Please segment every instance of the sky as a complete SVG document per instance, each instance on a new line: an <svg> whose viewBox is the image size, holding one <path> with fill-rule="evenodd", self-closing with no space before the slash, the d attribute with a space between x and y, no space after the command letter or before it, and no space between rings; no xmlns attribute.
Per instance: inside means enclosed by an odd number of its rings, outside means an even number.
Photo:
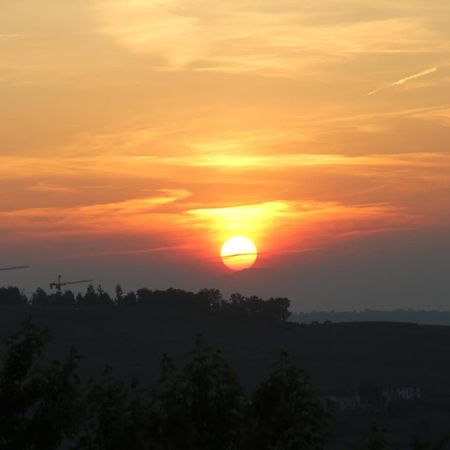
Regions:
<svg viewBox="0 0 450 450"><path fill-rule="evenodd" d="M0 266L31 264L27 271L0 272L0 284L18 284L28 291L52 282L60 272L65 280L92 278L109 290L119 281L125 289L175 287L196 290L207 286L261 296L289 296L294 310L393 308L450 309L450 5L448 0L303 0L231 0L224 2L197 0L2 0L0 7ZM257 245L259 256L253 268L236 273L223 266L220 256L221 245L232 236L246 236Z"/></svg>

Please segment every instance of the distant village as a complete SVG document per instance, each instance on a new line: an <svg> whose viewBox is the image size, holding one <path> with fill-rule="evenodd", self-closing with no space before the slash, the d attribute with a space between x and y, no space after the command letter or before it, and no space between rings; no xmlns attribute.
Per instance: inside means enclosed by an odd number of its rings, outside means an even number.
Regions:
<svg viewBox="0 0 450 450"><path fill-rule="evenodd" d="M346 394L326 395L321 397L324 402L332 411L340 412L351 411L361 409L381 409L387 407L393 402L412 402L422 400L422 391L420 387L414 386L406 386L379 388L369 385L359 387L359 394Z"/></svg>

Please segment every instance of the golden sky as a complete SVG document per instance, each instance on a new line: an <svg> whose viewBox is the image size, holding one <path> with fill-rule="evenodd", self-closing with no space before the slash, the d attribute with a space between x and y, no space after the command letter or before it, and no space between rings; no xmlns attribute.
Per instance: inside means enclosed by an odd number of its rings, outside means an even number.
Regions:
<svg viewBox="0 0 450 450"><path fill-rule="evenodd" d="M131 273L121 272L124 284L145 281L149 284L197 288L215 282L234 288L219 258L220 246L226 238L241 234L253 239L261 253L253 272L247 275L249 288L259 290L262 276L305 264L305 254L329 255L346 246L362 257L378 238L388 247L404 236L441 236L446 246L450 221L450 9L449 0L310 0L232 0L225 2L194 0L2 0L0 11L0 266L24 262L40 268L39 276L53 275L63 260L68 274L81 274L83 266L103 274L116 272L110 266L126 260ZM294 273L286 288L278 287L278 294L296 296ZM155 273L155 263L173 270L147 279L145 273ZM197 269L202 275L187 277L185 267ZM142 268L141 278L133 278L134 267ZM28 274L30 286L38 282L37 275ZM439 297L450 290L438 285ZM322 263L315 261L318 274Z"/></svg>

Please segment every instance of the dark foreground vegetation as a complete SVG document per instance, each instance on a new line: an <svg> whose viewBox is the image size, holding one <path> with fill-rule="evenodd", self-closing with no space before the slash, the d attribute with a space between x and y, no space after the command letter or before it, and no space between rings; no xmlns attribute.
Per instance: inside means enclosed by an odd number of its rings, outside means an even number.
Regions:
<svg viewBox="0 0 450 450"><path fill-rule="evenodd" d="M33 398L21 403L0 400L0 426L8 420L18 420L16 435L25 440L16 445L0 444L0 449L42 448L81 449L125 448L201 449L195 437L200 433L195 417L202 412L192 409L194 392L210 392L207 411L208 419L220 417L237 441L222 438L229 447L212 446L208 448L263 448L271 449L298 448L363 449L450 448L444 441L450 422L450 328L397 323L333 323L297 324L287 321L289 310L285 309L284 319L261 312L267 301L236 295L224 300L217 290L204 290L194 294L179 290L158 291L142 290L130 294L136 301L126 302L120 288L112 298L100 288L90 288L80 297L65 293L45 294L38 303L35 295L27 298L16 288L3 288L0 312L0 336L7 337L6 346L0 347L2 382L10 349L31 333L42 337L28 367L23 357L14 357L24 376L11 376L22 395ZM312 387L301 366L311 375L317 395L311 393L310 401L323 412L320 446L286 447L286 441L270 441L261 429L271 434L271 421L279 420L279 427L294 426L279 412L270 419L261 420L257 435L264 436L265 447L253 437L255 397L274 375L280 364L295 370L298 385ZM63 439L59 447L34 443L44 427L52 434L53 426L65 430L57 439ZM201 388L188 375L197 357L211 373L208 385L200 376ZM387 401L384 394L405 388L420 389L421 398L405 401L394 399ZM223 355L209 348L199 339L192 352L186 357L198 332L213 347L223 350ZM229 411L237 397L239 406L237 415L228 421L219 411ZM129 433L132 424L137 427L129 444L124 445L119 433ZM162 397L173 400L171 414L164 415L161 401ZM30 315L35 326L30 323L12 340L12 333ZM50 328L54 337L46 346L44 328ZM232 298L241 299L232 314L228 308ZM281 401L288 408L295 408L294 397ZM72 343L80 351L81 359L76 352L66 353ZM75 300L65 304L57 302L65 295ZM271 391L272 400L279 401L279 391ZM346 408L357 396L361 403ZM228 404L217 392L227 392ZM67 406L68 416L60 411L61 405ZM162 438L174 426L171 437ZM332 438L325 445L327 430ZM5 409L18 404L18 410ZM114 436L114 442L108 441L107 435ZM148 294L146 303L140 292ZM13 392L9 386L1 392ZM114 369L103 370L109 363ZM277 428L276 436L284 434ZM188 443L173 440L177 437Z"/></svg>
<svg viewBox="0 0 450 450"><path fill-rule="evenodd" d="M220 351L209 348L198 338L186 364L181 370L177 370L174 362L167 354L161 359L159 382L151 389L141 389L136 380L129 384L114 379L110 368L106 368L100 380L81 383L78 371L79 355L74 349L61 361L46 362L43 353L48 334L27 321L21 331L5 340L6 350L0 372L0 448L5 450L70 448L75 449L135 450L154 449L204 450L246 449L253 450L276 449L323 449L328 441L328 418L324 408L315 395L307 375L290 361L284 352L274 364L269 375L249 397L245 396L235 373L222 357Z"/></svg>
<svg viewBox="0 0 450 450"><path fill-rule="evenodd" d="M223 359L220 351L207 347L199 335L185 365L180 371L173 360L165 354L161 360L159 382L151 389L141 389L137 380L127 383L114 379L111 367L105 367L102 378L82 383L78 371L80 357L74 348L61 360L48 361L44 355L44 348L50 337L48 331L39 329L28 319L19 332L4 339L5 350L0 368L0 448L6 450L44 449L101 450L232 450L317 450L326 448L330 438L329 414L315 393L305 372L290 361L285 351L272 366L269 374L250 396L245 396L234 371ZM373 426L362 443L354 447L355 450L387 450L395 448L388 442L383 429ZM410 449L443 449L450 439L450 432L436 444L425 443L413 436Z"/></svg>

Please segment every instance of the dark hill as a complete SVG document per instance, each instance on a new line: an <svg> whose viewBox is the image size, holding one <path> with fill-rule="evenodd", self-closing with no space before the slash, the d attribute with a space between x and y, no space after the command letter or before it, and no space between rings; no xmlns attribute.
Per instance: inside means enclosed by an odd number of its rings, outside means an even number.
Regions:
<svg viewBox="0 0 450 450"><path fill-rule="evenodd" d="M361 383L367 382L380 386L421 386L424 392L433 393L448 389L450 376L450 327L381 322L302 325L288 324L274 326L236 321L223 317L162 307L88 307L77 309L58 307L5 307L0 307L0 333L1 337L18 329L22 321L30 314L36 324L50 328L53 338L50 354L58 357L73 344L84 357L82 369L85 375L97 375L106 364L111 365L118 377L136 377L146 384L154 380L158 372L158 364L162 353L167 352L180 361L192 347L196 333L201 333L209 344L223 350L225 357L239 372L242 382L248 387L253 387L265 374L271 362L282 349L286 349L294 360L308 371L320 392L355 391Z"/></svg>

